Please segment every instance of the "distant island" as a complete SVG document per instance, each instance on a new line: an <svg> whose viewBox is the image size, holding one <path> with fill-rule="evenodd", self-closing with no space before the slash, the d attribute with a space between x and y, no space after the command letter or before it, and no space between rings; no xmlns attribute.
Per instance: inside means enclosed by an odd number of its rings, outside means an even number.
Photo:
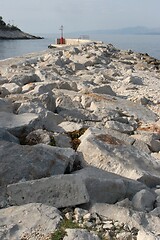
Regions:
<svg viewBox="0 0 160 240"><path fill-rule="evenodd" d="M6 24L3 19L1 15L0 17L0 39L8 40L21 39L43 39L42 37L36 36L26 33L22 31L16 26L10 24Z"/></svg>
<svg viewBox="0 0 160 240"><path fill-rule="evenodd" d="M131 27L116 29L109 29L90 31L87 33L92 34L124 34L128 35L126 34L142 35L160 35L160 28L150 28L142 26L134 26L136 27Z"/></svg>

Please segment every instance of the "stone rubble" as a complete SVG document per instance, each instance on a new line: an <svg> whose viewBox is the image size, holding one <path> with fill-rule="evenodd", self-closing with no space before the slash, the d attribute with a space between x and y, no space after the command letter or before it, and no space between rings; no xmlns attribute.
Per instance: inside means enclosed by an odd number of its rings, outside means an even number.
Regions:
<svg viewBox="0 0 160 240"><path fill-rule="evenodd" d="M59 49L49 49L41 53L34 53L19 57L0 61L0 240L49 240L53 239L76 240L160 240L160 100L160 60L155 59L146 54L116 49L112 44L104 44L97 41L76 46L66 46Z"/></svg>

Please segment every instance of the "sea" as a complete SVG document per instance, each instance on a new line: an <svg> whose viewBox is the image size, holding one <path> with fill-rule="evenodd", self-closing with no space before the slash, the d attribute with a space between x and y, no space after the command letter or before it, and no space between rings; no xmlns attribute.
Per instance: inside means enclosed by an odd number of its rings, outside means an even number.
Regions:
<svg viewBox="0 0 160 240"><path fill-rule="evenodd" d="M98 41L102 41L105 43L109 44L109 43L113 44L116 48L126 50L131 50L136 52L147 53L151 56L160 60L160 35L142 35L114 34L93 34L88 37L92 40ZM44 39L28 40L0 40L0 60L24 55L28 53L38 52L42 51L47 50L49 45L53 43L55 43L55 39L60 36L53 34L40 34L38 35L44 37ZM71 35L67 36L67 34L66 34L65 38L69 37L68 38L74 37L78 38L80 36Z"/></svg>

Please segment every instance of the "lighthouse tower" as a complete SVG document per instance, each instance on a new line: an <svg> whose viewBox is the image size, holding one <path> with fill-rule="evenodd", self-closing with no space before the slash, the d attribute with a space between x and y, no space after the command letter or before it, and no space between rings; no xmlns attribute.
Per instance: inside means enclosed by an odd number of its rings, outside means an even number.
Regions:
<svg viewBox="0 0 160 240"><path fill-rule="evenodd" d="M63 36L65 34L63 32L64 28L62 24L59 30L61 31L60 44L65 44L65 40Z"/></svg>

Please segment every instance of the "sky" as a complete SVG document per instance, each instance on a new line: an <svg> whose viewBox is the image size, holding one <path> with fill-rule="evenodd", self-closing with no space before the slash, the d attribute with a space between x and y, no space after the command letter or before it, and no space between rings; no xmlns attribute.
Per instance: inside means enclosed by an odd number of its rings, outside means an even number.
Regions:
<svg viewBox="0 0 160 240"><path fill-rule="evenodd" d="M160 0L0 0L0 16L2 16L5 22L13 24L17 26L22 30L29 33L57 33L62 24L65 32L71 32L95 30L114 29L122 28L127 27L142 26L151 27L160 27Z"/></svg>

